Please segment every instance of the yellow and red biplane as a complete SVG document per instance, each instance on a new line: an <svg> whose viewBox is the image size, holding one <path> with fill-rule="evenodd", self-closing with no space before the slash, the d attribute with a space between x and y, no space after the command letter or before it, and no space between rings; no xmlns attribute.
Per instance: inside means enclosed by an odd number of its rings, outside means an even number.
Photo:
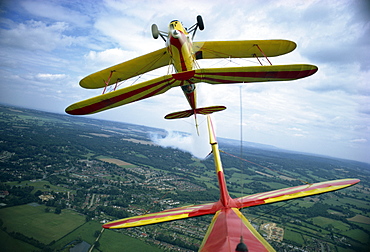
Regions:
<svg viewBox="0 0 370 252"><path fill-rule="evenodd" d="M227 188L217 142L210 117L208 114L208 127L210 143L212 147L216 172L218 180L220 196L219 201L212 203L175 208L155 213L151 213L133 217L118 220L104 224L103 227L108 229L127 228L153 224L205 215L214 214L214 216L201 245L198 251L209 252L220 251L224 252L245 251L254 252L275 251L271 245L259 234L247 219L239 210L243 208L289 200L333 191L345 188L353 185L361 181L357 179L344 179L317 183L309 184L267 192L259 193L234 199L230 197Z"/></svg>
<svg viewBox="0 0 370 252"><path fill-rule="evenodd" d="M181 87L192 109L171 113L165 116L166 119L184 118L194 115L197 126L196 114L210 114L214 112L225 110L225 106L214 106L198 108L196 101L196 83L223 84L293 80L313 75L317 70L316 66L305 64L279 65L272 65L268 58L285 54L292 51L297 47L294 42L286 40L215 41L197 42L192 42L197 29L204 30L204 25L201 16L197 16L197 23L188 29L184 28L181 22L176 20L169 23L168 32L159 31L156 25L152 25L152 34L154 38L162 37L166 43L166 47L153 52L94 73L80 80L80 86L91 89L104 88L103 94L71 105L65 109L68 114L77 115L91 114L161 94L174 87ZM256 58L261 64L260 57L265 57L271 64L266 66L231 67L225 68L198 68L197 60L204 59L227 58ZM166 65L173 65L176 73L171 74L116 90L118 83ZM105 93L106 88L111 85L116 85L113 92Z"/></svg>

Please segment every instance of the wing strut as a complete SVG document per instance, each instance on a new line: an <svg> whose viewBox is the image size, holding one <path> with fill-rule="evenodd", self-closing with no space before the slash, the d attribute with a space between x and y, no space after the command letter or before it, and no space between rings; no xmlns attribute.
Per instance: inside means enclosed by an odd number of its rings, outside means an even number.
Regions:
<svg viewBox="0 0 370 252"><path fill-rule="evenodd" d="M115 73L115 70L111 70L113 71L110 71L110 74L107 81L103 80L105 84L104 90L103 90L102 94L104 94L106 90L106 89L108 86L110 81L113 74L114 71ZM117 86L118 81L117 79L116 86ZM116 90L116 87L115 88Z"/></svg>
<svg viewBox="0 0 370 252"><path fill-rule="evenodd" d="M271 66L272 64L266 55L263 51L259 46L258 44L254 44L254 47L255 45L264 56L270 64ZM262 64L257 55L255 54L252 56L256 57L260 64L262 65Z"/></svg>

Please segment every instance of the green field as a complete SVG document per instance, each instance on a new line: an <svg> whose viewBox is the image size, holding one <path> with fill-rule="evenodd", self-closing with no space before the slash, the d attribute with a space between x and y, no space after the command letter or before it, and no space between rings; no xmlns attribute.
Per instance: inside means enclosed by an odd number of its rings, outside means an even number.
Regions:
<svg viewBox="0 0 370 252"><path fill-rule="evenodd" d="M369 241L370 236L363 231L358 229L353 229L355 230L350 230L342 233L342 234L347 236L355 240L360 241Z"/></svg>
<svg viewBox="0 0 370 252"><path fill-rule="evenodd" d="M30 237L34 238L45 244L48 244L54 240L58 240L67 233L81 225L85 222L85 217L71 210L63 210L61 214L47 213L45 211L45 206L20 205L8 208L0 209L0 217L3 222L3 226L7 227L7 232L18 232Z"/></svg>
<svg viewBox="0 0 370 252"><path fill-rule="evenodd" d="M130 237L116 231L110 230L106 230L102 235L99 241L100 245L99 249L102 251L146 251L157 252L162 251L162 250L156 247L148 245L141 241ZM94 250L94 252L97 252L97 250Z"/></svg>
<svg viewBox="0 0 370 252"><path fill-rule="evenodd" d="M83 240L90 244L94 243L96 238L94 235L96 231L101 231L102 227L100 223L93 221L85 222L85 216L79 214L71 210L63 210L60 215L45 212L45 206L23 205L0 209L0 217L3 222L3 227L6 227L7 232L18 232L35 239L47 245L53 241L56 241L51 247L59 251L68 252L72 242L76 242L76 240ZM149 245L138 239L133 238L122 233L109 230L105 230L99 240L100 245L99 250L94 249L93 252L104 251L161 251L159 248ZM5 232L0 229L0 242L2 245L1 251L39 251L39 249L31 245L20 240L14 239Z"/></svg>
<svg viewBox="0 0 370 252"><path fill-rule="evenodd" d="M346 224L340 221L338 221L324 217L316 217L312 219L314 224L324 228L328 227L330 225L339 232L347 231L350 229L349 225Z"/></svg>
<svg viewBox="0 0 370 252"><path fill-rule="evenodd" d="M26 180L28 181L22 181L21 183L17 182L6 182L6 184L13 186L33 186L34 188L31 193L33 194L38 190L42 191L46 191L51 192L49 191L59 192L63 192L65 193L69 191L72 193L75 193L75 191L62 187L53 185L48 181L42 180L30 181Z"/></svg>
<svg viewBox="0 0 370 252"><path fill-rule="evenodd" d="M95 231L100 231L102 228L101 224L97 222L91 221L89 221L79 227L57 241L56 242L52 247L56 249L59 249L66 248L66 249L62 251L68 251L67 245L72 242L78 239L85 241L90 244L93 244L96 238L94 235Z"/></svg>
<svg viewBox="0 0 370 252"><path fill-rule="evenodd" d="M285 228L284 231L284 240L288 240L298 243L303 244L304 242L302 235L287 228Z"/></svg>
<svg viewBox="0 0 370 252"><path fill-rule="evenodd" d="M13 238L10 236L5 232L1 230L0 231L0 235L1 251L4 252L24 251L38 251L39 249L29 244Z"/></svg>

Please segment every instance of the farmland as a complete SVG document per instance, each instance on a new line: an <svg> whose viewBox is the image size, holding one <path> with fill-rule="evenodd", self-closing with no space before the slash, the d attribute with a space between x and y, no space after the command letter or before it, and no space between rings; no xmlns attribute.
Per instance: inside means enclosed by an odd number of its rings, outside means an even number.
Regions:
<svg viewBox="0 0 370 252"><path fill-rule="evenodd" d="M182 151L150 144L149 132L160 130L142 126L95 120L0 106L1 135L0 140L2 206L0 210L1 227L0 236L4 251L14 251L14 246L20 251L66 251L83 241L96 246L94 251L115 251L139 249L149 251L193 251L199 246L212 216L117 231L107 230L101 233L101 222L188 204L196 204L218 200L217 182L212 159L199 160ZM370 228L369 198L370 190L370 166L364 163L265 149L246 147L245 158L260 165L246 164L243 171L240 167L240 161L222 153L222 158L229 191L233 197L298 185L305 181L314 182L344 178L360 178L360 184L337 192L275 204L246 208L242 213L257 227L264 223L271 222L284 229L284 238L282 242L270 241L277 251L305 249L310 252L324 248L328 251L353 252L366 251L369 246ZM236 155L239 151L239 147L219 138L221 150ZM43 194L48 200L40 200Z"/></svg>

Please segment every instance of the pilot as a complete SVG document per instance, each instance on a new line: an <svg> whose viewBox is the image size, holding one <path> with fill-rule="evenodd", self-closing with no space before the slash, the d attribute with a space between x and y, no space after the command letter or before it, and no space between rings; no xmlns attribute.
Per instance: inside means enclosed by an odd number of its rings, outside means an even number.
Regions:
<svg viewBox="0 0 370 252"><path fill-rule="evenodd" d="M195 88L195 85L193 84L189 84L191 85L185 85L181 87L184 92L189 94L190 93L194 92Z"/></svg>

